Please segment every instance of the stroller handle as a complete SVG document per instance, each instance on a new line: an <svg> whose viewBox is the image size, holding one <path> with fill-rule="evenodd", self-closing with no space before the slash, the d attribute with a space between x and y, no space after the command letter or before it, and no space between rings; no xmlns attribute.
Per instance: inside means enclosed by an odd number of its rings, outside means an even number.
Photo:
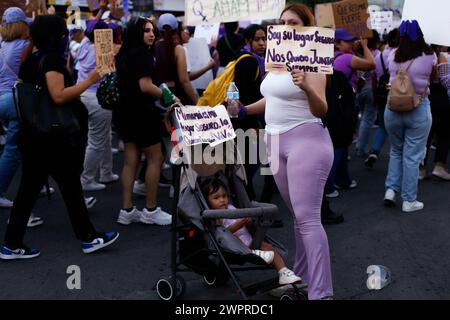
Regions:
<svg viewBox="0 0 450 320"><path fill-rule="evenodd" d="M203 217L209 219L225 218L229 219L233 219L251 217L259 217L270 218L275 217L278 213L278 207L274 205L265 203L260 203L252 201L251 203L252 207L250 208L233 209L233 210L228 209L220 210L207 210L203 211Z"/></svg>

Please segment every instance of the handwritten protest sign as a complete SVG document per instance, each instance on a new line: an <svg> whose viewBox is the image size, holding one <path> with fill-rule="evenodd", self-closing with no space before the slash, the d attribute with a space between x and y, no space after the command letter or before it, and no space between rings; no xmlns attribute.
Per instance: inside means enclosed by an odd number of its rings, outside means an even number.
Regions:
<svg viewBox="0 0 450 320"><path fill-rule="evenodd" d="M334 30L314 27L296 27L283 25L277 26L269 26L267 30L267 49L265 61L266 67L266 71L290 71L297 69L307 72L329 74L333 74L334 40Z"/></svg>
<svg viewBox="0 0 450 320"><path fill-rule="evenodd" d="M233 139L237 136L235 133L227 112L223 105L218 105L213 108L207 107L190 106L175 108L175 115L180 125L184 143L188 146L191 146L199 144L208 144L212 147Z"/></svg>
<svg viewBox="0 0 450 320"><path fill-rule="evenodd" d="M370 38L373 36L372 32L368 27L370 21L370 17L368 11L368 0L345 0L332 3L320 4L316 5L315 12L318 27L344 28L347 29L350 34L356 36L361 36L365 38Z"/></svg>
<svg viewBox="0 0 450 320"><path fill-rule="evenodd" d="M370 13L371 24L371 28L377 31L380 35L388 33L392 30L394 29L393 16L393 12L391 11L378 11L374 12Z"/></svg>
<svg viewBox="0 0 450 320"><path fill-rule="evenodd" d="M189 63L191 72L201 69L207 65L211 58L207 42L204 38L192 38L189 42L184 45L187 49ZM197 79L192 81L192 85L197 89L205 89L208 85L213 79L213 74L211 70L208 70L207 72Z"/></svg>
<svg viewBox="0 0 450 320"><path fill-rule="evenodd" d="M218 37L220 25L220 23L215 23L217 24L208 25L204 25L196 26L194 34L194 38L202 38L206 39L207 43L210 44L213 37Z"/></svg>
<svg viewBox="0 0 450 320"><path fill-rule="evenodd" d="M433 0L432 5L429 1L417 0L405 0L402 20L417 20L424 34L425 39L427 43L448 46L450 46L450 20L449 16L450 8L450 1L446 0Z"/></svg>
<svg viewBox="0 0 450 320"><path fill-rule="evenodd" d="M94 30L95 43L96 55L96 64L99 69L100 67L100 75L103 76L107 74L115 71L114 55L113 38L113 34L111 29L101 29L99 30Z"/></svg>
<svg viewBox="0 0 450 320"><path fill-rule="evenodd" d="M201 0L185 0L185 8L186 24L192 26L197 25L246 20L278 19L285 5L286 0Z"/></svg>

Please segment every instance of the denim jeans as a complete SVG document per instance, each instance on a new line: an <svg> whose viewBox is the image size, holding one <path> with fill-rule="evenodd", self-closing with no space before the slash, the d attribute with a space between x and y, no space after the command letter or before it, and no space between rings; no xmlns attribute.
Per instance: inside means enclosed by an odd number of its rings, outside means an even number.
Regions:
<svg viewBox="0 0 450 320"><path fill-rule="evenodd" d="M358 155L362 155L367 154L369 150L368 150L370 131L376 120L377 116L377 110L374 104L373 96L372 83L364 87L361 92L358 96L358 101L362 114L361 120L358 133L358 138L357 145Z"/></svg>
<svg viewBox="0 0 450 320"><path fill-rule="evenodd" d="M12 92L4 91L0 93L0 118L3 124L6 128L6 141L3 152L0 157L0 197L4 197L11 182L20 164L20 155L17 144L17 136L19 129L19 121L15 107Z"/></svg>
<svg viewBox="0 0 450 320"><path fill-rule="evenodd" d="M325 193L329 194L335 191L335 185L342 187L348 187L351 183L351 179L349 175L348 164L348 147L338 148L334 147L334 161L325 186Z"/></svg>
<svg viewBox="0 0 450 320"><path fill-rule="evenodd" d="M424 98L418 107L412 111L400 113L393 112L386 108L385 113L385 124L391 144L391 148L388 173L386 178L385 187L401 193L401 196L404 201L412 201L416 200L418 187L419 165L423 158L428 136L431 128L432 120L430 108L430 104L428 98Z"/></svg>
<svg viewBox="0 0 450 320"><path fill-rule="evenodd" d="M373 144L372 147L371 153L373 153L377 155L379 155L384 144L387 139L388 135L385 126L384 121L384 117L385 107L383 108L378 108L378 112L379 126L376 131Z"/></svg>

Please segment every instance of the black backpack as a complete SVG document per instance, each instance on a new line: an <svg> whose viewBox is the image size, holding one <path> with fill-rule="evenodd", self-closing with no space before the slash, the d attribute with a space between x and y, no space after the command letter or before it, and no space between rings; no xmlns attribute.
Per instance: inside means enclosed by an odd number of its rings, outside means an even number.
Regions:
<svg viewBox="0 0 450 320"><path fill-rule="evenodd" d="M334 70L333 74L327 76L326 96L328 105L328 111L325 117L322 119L325 126L328 128L334 147L348 147L352 142L354 133L356 128L357 118L357 112L355 104L355 98L353 89L344 73Z"/></svg>
<svg viewBox="0 0 450 320"><path fill-rule="evenodd" d="M375 89L374 96L375 103L377 107L383 108L386 106L387 102L388 92L389 94L388 86L390 79L390 75L388 70L386 67L383 56L383 53L380 53L380 57L382 65L383 71L383 73L377 83L377 85Z"/></svg>

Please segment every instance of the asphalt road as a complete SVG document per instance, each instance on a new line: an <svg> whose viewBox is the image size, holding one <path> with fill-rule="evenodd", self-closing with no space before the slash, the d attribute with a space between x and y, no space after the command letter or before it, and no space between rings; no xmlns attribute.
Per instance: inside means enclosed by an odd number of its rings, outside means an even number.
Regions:
<svg viewBox="0 0 450 320"><path fill-rule="evenodd" d="M358 188L342 192L340 197L332 200L332 208L345 214L345 223L325 227L330 245L335 299L450 299L450 248L450 183L432 178L420 182L418 199L425 202L425 209L415 213L402 213L400 207L384 209L382 202L387 164L387 156L385 151L373 171L365 170L362 158L351 157L350 166L352 178L358 180ZM151 226L136 224L128 226L118 226L116 221L121 202L120 185L116 183L107 186L107 190L89 193L98 197L98 203L90 212L93 223L100 230L118 229L120 237L116 244L98 253L87 255L81 252L80 242L75 239L64 205L58 191L50 201L43 197L37 203L33 213L44 218L46 222L41 226L27 230L26 243L41 249L41 256L35 259L20 261L0 261L0 299L158 299L155 289L156 280L168 275L169 267L170 237L169 227ZM186 274L187 289L183 299L218 300L241 299L231 282L220 288L208 288L200 277L194 274ZM294 249L292 218L277 194L273 200L283 215L284 227L270 230L271 235L286 246L290 252L288 264L292 265ZM366 288L367 266L376 264L383 265L391 270L392 282L382 290L372 292ZM68 289L67 282L71 274L67 273L68 266L79 266L81 273L81 289ZM239 276L245 284L276 275L274 270L260 272L250 272ZM171 209L173 204L167 188L160 188L159 198L161 207ZM0 209L0 238L4 236L9 210ZM12 199L18 186L19 174L9 190L9 195ZM115 155L115 169L119 172L122 156ZM141 208L144 204L144 198L136 198L136 205ZM255 181L257 190L261 190L262 180L258 177ZM259 299L272 299L265 295Z"/></svg>

